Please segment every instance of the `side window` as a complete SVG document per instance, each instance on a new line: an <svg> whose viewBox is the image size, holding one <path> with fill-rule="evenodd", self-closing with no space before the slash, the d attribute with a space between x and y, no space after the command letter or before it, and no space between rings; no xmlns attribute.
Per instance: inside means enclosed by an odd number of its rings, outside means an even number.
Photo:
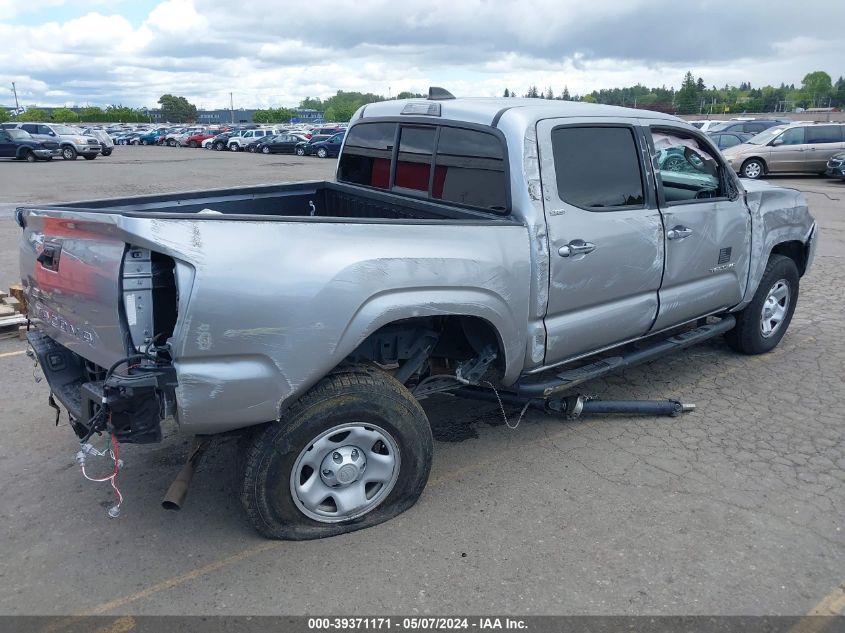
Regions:
<svg viewBox="0 0 845 633"><path fill-rule="evenodd" d="M458 128L442 127L437 145L432 193L432 198L504 213L508 206L508 193L503 144L501 140L492 134L478 131Z"/></svg>
<svg viewBox="0 0 845 633"><path fill-rule="evenodd" d="M22 126L21 124L21 129L31 134L35 134L38 130L38 126L35 124L23 124Z"/></svg>
<svg viewBox="0 0 845 633"><path fill-rule="evenodd" d="M396 187L427 193L429 189L432 156L434 151L436 128L430 127L403 127L401 129L394 185Z"/></svg>
<svg viewBox="0 0 845 633"><path fill-rule="evenodd" d="M551 136L558 195L564 202L593 211L612 211L622 208L642 208L644 204L643 180L638 150L632 129L627 127L561 127L553 130Z"/></svg>
<svg viewBox="0 0 845 633"><path fill-rule="evenodd" d="M338 180L356 184L377 187L386 189L389 185L390 168L396 127L396 123L362 123L354 126L350 129L338 168Z"/></svg>
<svg viewBox="0 0 845 633"><path fill-rule="evenodd" d="M799 145L805 143L805 128L801 127L791 128L784 131L776 140L776 145Z"/></svg>
<svg viewBox="0 0 845 633"><path fill-rule="evenodd" d="M755 123L751 122L753 123L748 123L744 125L744 129L741 131L749 133L756 134L765 130L768 127L762 123Z"/></svg>
<svg viewBox="0 0 845 633"><path fill-rule="evenodd" d="M844 126L822 125L806 127L806 143L838 143L842 142L842 130Z"/></svg>
<svg viewBox="0 0 845 633"><path fill-rule="evenodd" d="M724 196L726 188L721 179L718 160L694 137L685 135L678 131L666 131L659 130L651 132L656 152L655 166L662 184L665 200L669 204L699 199L708 199Z"/></svg>

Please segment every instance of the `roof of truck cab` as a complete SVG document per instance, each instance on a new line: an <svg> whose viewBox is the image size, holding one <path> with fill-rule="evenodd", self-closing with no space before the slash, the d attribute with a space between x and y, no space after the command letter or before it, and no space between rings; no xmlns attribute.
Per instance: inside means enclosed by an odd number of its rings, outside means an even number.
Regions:
<svg viewBox="0 0 845 633"><path fill-rule="evenodd" d="M433 123L437 118L463 121L483 125L491 125L508 113L518 114L522 120L535 122L542 119L570 117L607 117L669 120L683 122L680 118L659 112L583 102L522 98L463 98L431 101L424 99L393 100L374 103L364 106L357 117L352 118L354 123L360 119L400 116L407 103L429 104L438 103L441 108L441 117L430 116Z"/></svg>

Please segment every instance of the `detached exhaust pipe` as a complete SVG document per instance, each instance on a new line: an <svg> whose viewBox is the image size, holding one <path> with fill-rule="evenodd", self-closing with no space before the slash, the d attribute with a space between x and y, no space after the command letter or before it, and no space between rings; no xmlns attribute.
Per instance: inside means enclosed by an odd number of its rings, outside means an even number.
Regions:
<svg viewBox="0 0 845 633"><path fill-rule="evenodd" d="M162 507L167 510L180 510L184 504L187 494L189 486L196 470L206 450L210 444L211 440L211 436L194 436L193 444L191 450L185 463L170 486L162 501Z"/></svg>

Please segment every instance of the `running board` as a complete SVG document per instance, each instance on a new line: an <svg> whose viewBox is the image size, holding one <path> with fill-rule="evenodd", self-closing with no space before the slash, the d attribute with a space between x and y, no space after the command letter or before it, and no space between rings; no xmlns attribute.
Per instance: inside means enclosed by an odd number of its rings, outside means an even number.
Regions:
<svg viewBox="0 0 845 633"><path fill-rule="evenodd" d="M517 394L522 397L547 398L559 394L587 381L602 377L635 365L651 361L670 353L686 348L722 334L732 329L736 324L735 316L728 314L716 323L708 324L686 331L627 354L603 359L581 367L560 372L553 378L539 382L518 382L515 386Z"/></svg>

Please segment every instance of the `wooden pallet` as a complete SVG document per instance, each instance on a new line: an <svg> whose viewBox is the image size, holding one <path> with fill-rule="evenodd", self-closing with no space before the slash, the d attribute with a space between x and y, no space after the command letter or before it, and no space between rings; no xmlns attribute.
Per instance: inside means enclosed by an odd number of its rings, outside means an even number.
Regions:
<svg viewBox="0 0 845 633"><path fill-rule="evenodd" d="M27 328L27 303L22 284L15 284L9 288L9 293L0 291L0 339L17 338L25 340Z"/></svg>

